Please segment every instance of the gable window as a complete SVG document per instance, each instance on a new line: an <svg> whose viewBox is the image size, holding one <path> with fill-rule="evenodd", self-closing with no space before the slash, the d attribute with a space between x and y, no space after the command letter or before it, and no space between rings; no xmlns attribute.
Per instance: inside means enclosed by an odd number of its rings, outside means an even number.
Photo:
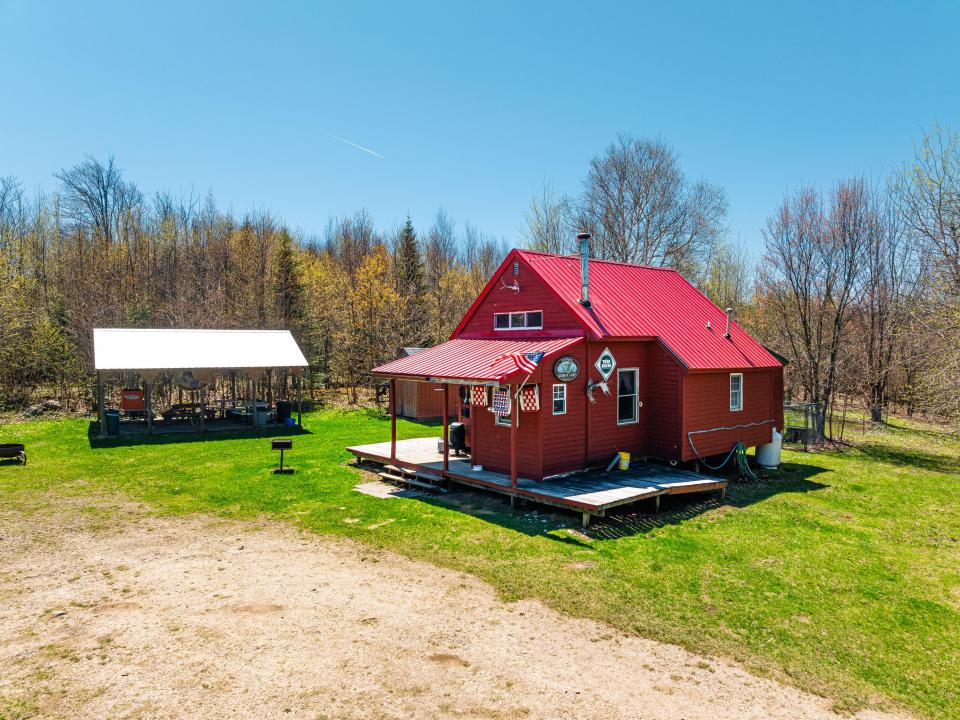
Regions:
<svg viewBox="0 0 960 720"><path fill-rule="evenodd" d="M554 415L561 415L566 414L567 398L567 384L554 384L552 387L552 411Z"/></svg>
<svg viewBox="0 0 960 720"><path fill-rule="evenodd" d="M618 425L638 423L638 368L617 370L617 421Z"/></svg>
<svg viewBox="0 0 960 720"><path fill-rule="evenodd" d="M495 425L510 427L512 423L512 418L510 414L504 415L495 414ZM510 392L510 386L501 385L496 389L500 391Z"/></svg>
<svg viewBox="0 0 960 720"><path fill-rule="evenodd" d="M743 408L743 373L731 373L729 377L729 407L730 411L741 411Z"/></svg>
<svg viewBox="0 0 960 720"><path fill-rule="evenodd" d="M520 311L509 313L494 313L494 330L541 329L543 325L542 318L542 311L538 310L534 311Z"/></svg>

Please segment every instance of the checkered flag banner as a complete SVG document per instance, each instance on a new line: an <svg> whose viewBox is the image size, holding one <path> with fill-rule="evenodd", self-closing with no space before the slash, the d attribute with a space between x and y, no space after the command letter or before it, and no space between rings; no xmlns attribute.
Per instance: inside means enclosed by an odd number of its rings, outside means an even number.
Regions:
<svg viewBox="0 0 960 720"><path fill-rule="evenodd" d="M511 394L509 389L496 389L493 393L492 411L498 415L504 416L511 414Z"/></svg>
<svg viewBox="0 0 960 720"><path fill-rule="evenodd" d="M539 394L539 389L537 385L532 385L523 387L520 399L520 409L524 412L534 412L539 411L540 407Z"/></svg>
<svg viewBox="0 0 960 720"><path fill-rule="evenodd" d="M485 407L487 404L487 388L483 386L472 386L472 393L471 404L476 407Z"/></svg>

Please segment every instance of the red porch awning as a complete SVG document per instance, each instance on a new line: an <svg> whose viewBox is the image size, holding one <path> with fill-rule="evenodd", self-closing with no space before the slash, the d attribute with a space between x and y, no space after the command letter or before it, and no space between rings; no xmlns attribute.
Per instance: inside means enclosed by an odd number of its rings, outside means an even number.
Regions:
<svg viewBox="0 0 960 720"><path fill-rule="evenodd" d="M507 359L494 363L497 358L507 354L543 352L545 357L540 366L551 356L582 341L582 337L534 340L454 339L374 368L371 373L378 376L424 380L482 384L500 383L512 376L522 374L511 360Z"/></svg>

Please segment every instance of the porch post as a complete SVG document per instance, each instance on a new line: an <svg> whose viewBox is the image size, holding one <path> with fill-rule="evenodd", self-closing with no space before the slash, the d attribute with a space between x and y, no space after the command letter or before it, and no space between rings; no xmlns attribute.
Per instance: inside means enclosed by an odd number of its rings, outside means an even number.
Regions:
<svg viewBox="0 0 960 720"><path fill-rule="evenodd" d="M511 487L516 489L517 483L517 445L518 417L518 399L514 396L515 392L514 386L510 385L511 407L511 420L510 443L510 465Z"/></svg>
<svg viewBox="0 0 960 720"><path fill-rule="evenodd" d="M396 379L391 377L389 385L389 407L391 419L391 447L390 458L392 462L396 462L397 458L396 453L396 445L397 441L396 434Z"/></svg>
<svg viewBox="0 0 960 720"><path fill-rule="evenodd" d="M99 433L100 437L104 437L106 434L106 420L104 402L104 394L101 371L96 371L96 386L99 424L100 426Z"/></svg>
<svg viewBox="0 0 960 720"><path fill-rule="evenodd" d="M449 383L443 383L443 411L442 415L443 425L443 469L445 472L449 470Z"/></svg>

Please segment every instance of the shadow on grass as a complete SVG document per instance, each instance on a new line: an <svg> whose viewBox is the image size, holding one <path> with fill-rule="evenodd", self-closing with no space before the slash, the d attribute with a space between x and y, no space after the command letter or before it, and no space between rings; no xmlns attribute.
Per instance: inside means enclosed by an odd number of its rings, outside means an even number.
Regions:
<svg viewBox="0 0 960 720"><path fill-rule="evenodd" d="M857 450L872 459L881 462L897 466L907 466L935 472L948 473L960 473L960 457L947 454L932 452L873 441L851 445ZM930 433L935 436L939 434Z"/></svg>
<svg viewBox="0 0 960 720"><path fill-rule="evenodd" d="M248 429L208 427L203 433L193 426L185 425L181 428L166 428L161 432L157 432L151 435L145 432L136 434L124 434L99 438L99 422L90 421L87 432L89 445L93 449L112 448L130 446L148 446L190 443L237 439L291 437L312 435L311 431L302 427L272 427L256 428L252 426Z"/></svg>
<svg viewBox="0 0 960 720"><path fill-rule="evenodd" d="M605 517L593 519L591 527L585 530L580 528L581 513L518 498L512 510L509 498L501 494L459 485L447 495L415 494L414 499L435 506L464 512L486 522L533 537L545 537L554 541L588 548L593 540L612 540L638 535L691 520L709 511L724 507L741 509L783 493L806 493L824 489L829 485L809 479L815 475L830 471L820 467L797 463L785 463L776 476L763 478L755 482L730 482L724 499L716 492L661 496L660 512L655 512L655 499L647 499L609 511ZM357 467L372 471L379 466L366 463ZM571 534L556 532L562 530L575 531Z"/></svg>

